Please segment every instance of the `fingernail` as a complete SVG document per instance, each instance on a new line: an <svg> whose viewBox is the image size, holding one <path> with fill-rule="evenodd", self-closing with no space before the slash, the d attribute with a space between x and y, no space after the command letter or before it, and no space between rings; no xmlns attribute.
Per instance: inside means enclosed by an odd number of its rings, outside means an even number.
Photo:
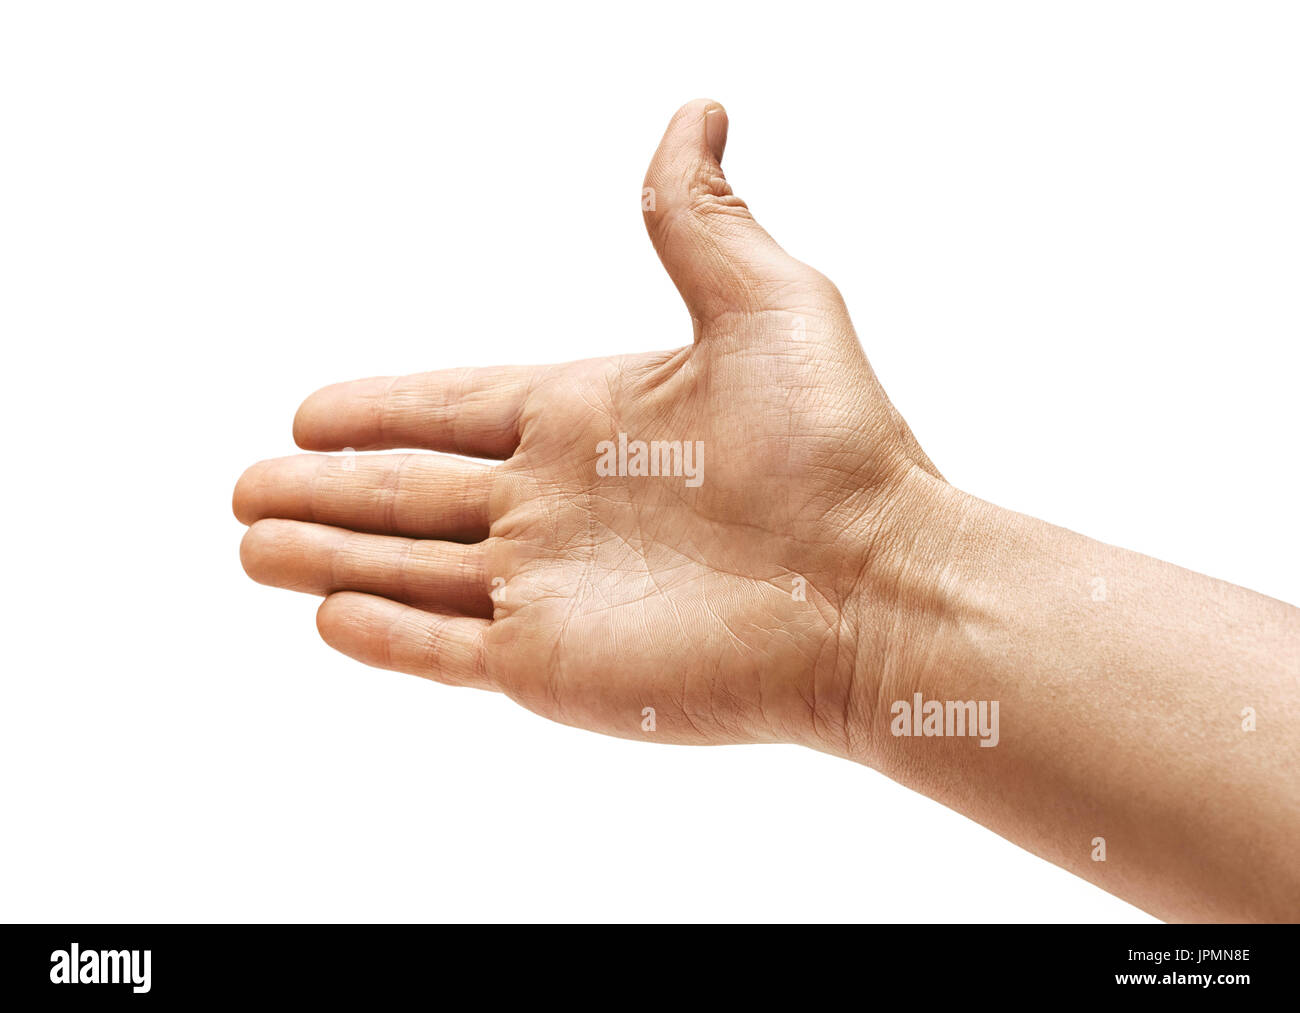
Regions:
<svg viewBox="0 0 1300 1013"><path fill-rule="evenodd" d="M705 121L706 142L713 157L717 162L721 163L727 140L728 120L724 109L719 105L706 110Z"/></svg>

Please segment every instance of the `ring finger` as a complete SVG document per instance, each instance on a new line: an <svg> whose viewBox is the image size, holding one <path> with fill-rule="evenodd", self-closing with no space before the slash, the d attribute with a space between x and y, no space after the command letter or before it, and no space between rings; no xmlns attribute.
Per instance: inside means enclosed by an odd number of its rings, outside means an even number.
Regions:
<svg viewBox="0 0 1300 1013"><path fill-rule="evenodd" d="M324 596L347 590L365 592L428 610L488 618L494 613L484 568L486 548L483 542L471 545L360 533L320 524L281 519L262 519L251 525L240 546L241 560L248 575L259 583Z"/></svg>

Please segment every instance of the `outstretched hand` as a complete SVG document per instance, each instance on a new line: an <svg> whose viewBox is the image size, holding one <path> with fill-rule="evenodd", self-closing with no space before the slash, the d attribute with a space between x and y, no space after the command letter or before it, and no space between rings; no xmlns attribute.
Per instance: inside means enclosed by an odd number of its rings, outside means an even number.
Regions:
<svg viewBox="0 0 1300 1013"><path fill-rule="evenodd" d="M943 483L882 390L863 354L838 291L826 278L788 255L758 224L721 172L728 118L719 104L696 100L674 115L646 175L643 204L649 237L691 312L693 342L673 350L543 367L494 367L355 381L326 388L307 398L294 421L294 439L306 451L411 449L436 453L351 456L310 454L262 462L246 471L235 490L234 512L249 528L240 551L246 571L258 582L323 595L317 625L326 643L363 662L459 685L500 690L545 717L611 734L676 743L799 742L847 756L861 753L884 674L901 668L892 645L908 603L898 599L912 544L908 521Z"/></svg>

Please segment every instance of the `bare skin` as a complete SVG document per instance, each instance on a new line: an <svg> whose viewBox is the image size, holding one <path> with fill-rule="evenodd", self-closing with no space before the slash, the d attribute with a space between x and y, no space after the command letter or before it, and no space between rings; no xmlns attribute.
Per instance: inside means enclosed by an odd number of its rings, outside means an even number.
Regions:
<svg viewBox="0 0 1300 1013"><path fill-rule="evenodd" d="M610 734L667 743L795 742L873 766L1164 919L1300 920L1300 609L993 506L949 487L918 445L872 373L835 286L781 250L731 192L720 167L728 120L716 102L693 101L674 116L646 176L646 228L693 318L694 343L671 351L550 366L458 370L340 384L315 393L298 409L293 435L303 450L434 450L358 457L309 454L255 464L237 483L233 510L248 526L240 557L253 580L324 596L317 627L328 644L360 661L457 685L500 691L544 717ZM894 702L923 699L999 701L1001 731L995 749L971 737L893 735ZM702 442L702 480L599 473L599 445L619 438Z"/></svg>

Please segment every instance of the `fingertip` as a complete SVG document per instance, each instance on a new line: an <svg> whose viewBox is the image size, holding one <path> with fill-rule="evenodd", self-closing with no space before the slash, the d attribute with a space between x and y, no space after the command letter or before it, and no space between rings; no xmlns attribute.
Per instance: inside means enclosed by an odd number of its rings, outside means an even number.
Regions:
<svg viewBox="0 0 1300 1013"><path fill-rule="evenodd" d="M339 438L347 423L358 396L369 381L352 381L327 385L314 391L302 401L295 414L292 425L294 442L300 449L319 452L335 451L344 448Z"/></svg>
<svg viewBox="0 0 1300 1013"><path fill-rule="evenodd" d="M340 594L336 593L325 597L317 609L315 619L318 633L327 645L333 646L327 631L331 628L333 619L340 605L335 600Z"/></svg>
<svg viewBox="0 0 1300 1013"><path fill-rule="evenodd" d="M232 494L232 510L237 520L244 525L252 525L260 516L257 510L258 492L260 485L258 478L260 471L264 468L265 462L259 462L246 469L237 481Z"/></svg>
<svg viewBox="0 0 1300 1013"><path fill-rule="evenodd" d="M698 118L715 110L721 112L725 115L725 109L721 103L711 98L699 97L682 104L674 115L674 120L682 120L690 118Z"/></svg>
<svg viewBox="0 0 1300 1013"><path fill-rule="evenodd" d="M350 654L346 633L350 625L349 614L355 621L358 606L363 606L368 596L355 591L337 591L326 596L316 611L316 624L318 633L327 646L342 653Z"/></svg>
<svg viewBox="0 0 1300 1013"><path fill-rule="evenodd" d="M729 123L726 111L720 104L714 103L704 111L706 143L714 160L720 165L725 151Z"/></svg>
<svg viewBox="0 0 1300 1013"><path fill-rule="evenodd" d="M666 132L669 137L677 134L679 141L691 141L694 133L694 144L701 143L715 162L720 163L725 149L729 118L723 105L715 100L707 98L696 98L682 105L673 116Z"/></svg>
<svg viewBox="0 0 1300 1013"><path fill-rule="evenodd" d="M240 546L240 559L246 575L256 582L272 586L285 586L272 579L280 575L285 559L286 540L292 535L295 522L276 518L261 518L252 522L244 534Z"/></svg>
<svg viewBox="0 0 1300 1013"><path fill-rule="evenodd" d="M263 522L259 521L249 525L242 538L239 549L239 555L242 568L248 577L259 583L256 571L257 563L264 538Z"/></svg>
<svg viewBox="0 0 1300 1013"><path fill-rule="evenodd" d="M317 391L304 400L295 413L292 425L293 438L295 445L304 450L316 450L315 429L313 422L313 403L321 392Z"/></svg>

